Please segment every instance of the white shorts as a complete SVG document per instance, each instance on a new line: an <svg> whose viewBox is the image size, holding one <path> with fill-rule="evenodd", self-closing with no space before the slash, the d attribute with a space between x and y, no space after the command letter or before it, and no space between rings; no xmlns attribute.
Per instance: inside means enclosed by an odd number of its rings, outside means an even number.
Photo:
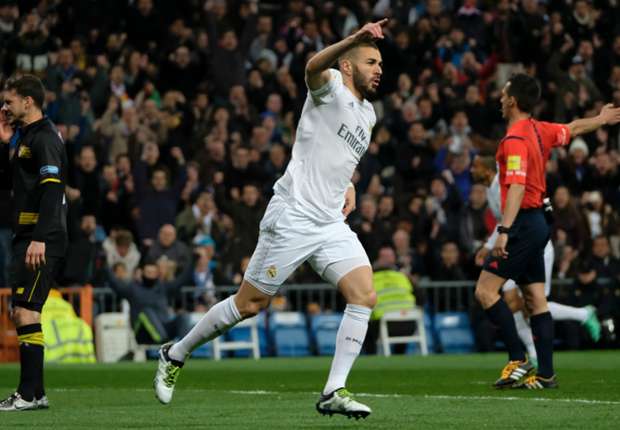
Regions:
<svg viewBox="0 0 620 430"><path fill-rule="evenodd" d="M354 269L363 266L371 266L368 257L357 236L343 220L328 224L318 224L290 205L280 196L274 195L271 200L261 221L258 242L247 269L244 278L251 284L266 294L275 295L280 287L286 280L303 262L308 261L316 272L326 280L334 285L345 275Z"/></svg>
<svg viewBox="0 0 620 430"><path fill-rule="evenodd" d="M544 251L545 275L545 296L549 296L551 287L551 283L553 270L554 258L554 248L550 239L546 245ZM517 286L513 280L509 279L502 287L502 291L505 292L515 289Z"/></svg>

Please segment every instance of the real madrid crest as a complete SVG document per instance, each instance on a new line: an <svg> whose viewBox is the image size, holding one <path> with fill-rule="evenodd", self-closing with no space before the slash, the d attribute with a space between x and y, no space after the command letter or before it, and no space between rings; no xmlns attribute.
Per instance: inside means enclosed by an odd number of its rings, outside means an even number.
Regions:
<svg viewBox="0 0 620 430"><path fill-rule="evenodd" d="M268 277L272 279L276 277L277 275L277 268L273 265L272 265L267 269L266 273Z"/></svg>

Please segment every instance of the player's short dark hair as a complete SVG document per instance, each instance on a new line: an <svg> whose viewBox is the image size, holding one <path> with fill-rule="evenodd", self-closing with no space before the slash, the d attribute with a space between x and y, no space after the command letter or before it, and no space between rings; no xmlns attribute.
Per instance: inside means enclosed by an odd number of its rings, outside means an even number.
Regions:
<svg viewBox="0 0 620 430"><path fill-rule="evenodd" d="M477 157L486 169L496 172L497 170L497 166L495 157L490 155L478 155Z"/></svg>
<svg viewBox="0 0 620 430"><path fill-rule="evenodd" d="M13 90L22 97L31 97L33 100L36 107L40 109L43 107L45 96L45 89L43 83L38 77L28 74L17 77L13 77L7 80L4 88L9 91Z"/></svg>
<svg viewBox="0 0 620 430"><path fill-rule="evenodd" d="M346 59L350 59L353 52L357 49L363 47L369 47L374 49L379 50L378 46L377 45L374 41L370 40L362 40L356 42L346 51L342 54L338 60L340 61Z"/></svg>
<svg viewBox="0 0 620 430"><path fill-rule="evenodd" d="M379 50L378 46L374 41L370 40L362 40L357 42L352 45L351 49L356 49L362 47L368 47L373 48L377 50Z"/></svg>
<svg viewBox="0 0 620 430"><path fill-rule="evenodd" d="M510 84L507 88L507 94L510 96L516 98L517 106L522 112L528 113L532 113L541 95L541 89L537 80L529 75L520 73L512 76L509 80Z"/></svg>

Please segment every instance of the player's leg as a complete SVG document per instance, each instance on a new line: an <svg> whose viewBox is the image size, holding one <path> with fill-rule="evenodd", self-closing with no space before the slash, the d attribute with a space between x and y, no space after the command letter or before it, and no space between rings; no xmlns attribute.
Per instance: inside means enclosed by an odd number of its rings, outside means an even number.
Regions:
<svg viewBox="0 0 620 430"><path fill-rule="evenodd" d="M508 280L502 288L503 296L504 300L513 313L514 318L518 335L525 347L528 355L528 359L535 365L537 362L537 355L530 326L524 314L525 308L525 304L518 287L513 280Z"/></svg>
<svg viewBox="0 0 620 430"><path fill-rule="evenodd" d="M485 264L485 268L481 273L476 286L475 295L492 323L499 327L501 336L507 348L509 357L509 362L502 371L501 376L493 385L498 388L510 387L516 383L533 370L533 365L527 361L524 349L519 338L514 318L510 309L506 303L499 294L499 291L507 279L491 272L487 271L486 267L493 262L489 259Z"/></svg>
<svg viewBox="0 0 620 430"><path fill-rule="evenodd" d="M330 414L337 413L356 418L368 416L372 411L369 407L353 399L351 395L345 388L347 378L355 361L359 355L366 336L370 315L376 302L376 294L372 285L372 270L368 264L354 269L341 278L337 284L347 303L341 323L336 336L336 347L328 378L316 407L321 414Z"/></svg>
<svg viewBox="0 0 620 430"><path fill-rule="evenodd" d="M507 347L510 361L525 361L525 353L519 339L512 313L509 307L499 294L499 290L506 281L506 279L488 271L484 270L481 273L476 286L475 294L490 320L500 329L501 335Z"/></svg>
<svg viewBox="0 0 620 430"><path fill-rule="evenodd" d="M214 305L188 333L171 347L169 351L169 357L182 363L188 355L196 348L223 334L239 322L244 319L257 315L260 311L268 306L272 296L256 288L245 279L236 294Z"/></svg>
<svg viewBox="0 0 620 430"><path fill-rule="evenodd" d="M356 234L344 223L334 223L324 229L324 240L321 246L309 259L310 264L325 280L339 288L347 303L336 337L336 347L328 378L316 407L320 413L330 415L335 413L358 418L367 416L372 412L369 407L354 400L349 392L345 389L346 381L352 367L362 348L367 332L370 315L376 302L376 295L372 283L372 270L367 255Z"/></svg>
<svg viewBox="0 0 620 430"><path fill-rule="evenodd" d="M0 411L28 410L45 408L49 406L45 393L43 381L44 347L44 340L40 321L41 311L49 293L55 271L58 266L58 258L46 256L47 264L32 272L25 266L23 254L18 251L12 264L10 277L13 293L12 302L13 308L11 314L12 320L16 327L20 350L20 381L16 393L0 403Z"/></svg>
<svg viewBox="0 0 620 430"><path fill-rule="evenodd" d="M257 289L245 279L237 293L214 305L182 339L175 343L171 342L164 345L160 348L158 369L154 381L154 386L157 398L161 403L168 404L171 400L179 373L191 351L199 346L216 338L223 334L243 319L256 315L269 304L271 296Z"/></svg>
<svg viewBox="0 0 620 430"><path fill-rule="evenodd" d="M527 379L520 387L537 389L538 388L556 388L555 374L553 366L553 320L547 304L544 283L540 282L527 285L524 291L526 305L531 316L530 321L538 355L538 367L537 374Z"/></svg>
<svg viewBox="0 0 620 430"><path fill-rule="evenodd" d="M376 301L376 294L372 285L372 269L368 266L363 266L355 269L345 275L338 283L338 287L345 298L347 303L337 335L335 353L328 379L323 391L324 395L346 386L346 380L354 362L361 350L367 331L369 318Z"/></svg>
<svg viewBox="0 0 620 430"><path fill-rule="evenodd" d="M40 313L16 305L11 312L11 318L16 327L19 341L20 357L20 375L18 388L15 393L4 400L0 402L0 411L8 411L31 410L38 409L35 394L35 388L38 384L38 375L42 373L44 344L40 321Z"/></svg>
<svg viewBox="0 0 620 430"><path fill-rule="evenodd" d="M565 305L555 302L548 302L548 307L554 321L563 321L567 320L580 322L585 327L593 341L596 342L600 339L601 331L601 326L597 316L596 309L592 306L580 307L576 307Z"/></svg>
<svg viewBox="0 0 620 430"><path fill-rule="evenodd" d="M593 306L579 307L568 306L554 302L548 302L548 307L553 319L557 321L566 320L578 321L585 327L592 339L596 342L600 339L601 329L600 323L596 314L596 310ZM545 294L548 298L551 290L552 273L554 258L554 249L550 240L546 246L544 251L545 269Z"/></svg>
<svg viewBox="0 0 620 430"><path fill-rule="evenodd" d="M153 383L157 397L164 405L170 402L179 373L186 359L193 349L221 335L243 319L254 316L268 305L272 296L276 294L280 286L290 275L315 249L320 239L306 231L303 217L298 219L288 212L286 203L275 196L271 201L262 221L258 243L250 261L240 288L236 294L214 305L189 332L177 343L169 343L161 347L158 369ZM296 243L295 249L291 249L291 243Z"/></svg>

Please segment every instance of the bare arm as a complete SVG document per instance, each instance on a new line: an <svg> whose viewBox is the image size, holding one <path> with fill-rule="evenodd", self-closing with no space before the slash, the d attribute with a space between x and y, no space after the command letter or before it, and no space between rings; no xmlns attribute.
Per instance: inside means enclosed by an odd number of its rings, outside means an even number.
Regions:
<svg viewBox="0 0 620 430"><path fill-rule="evenodd" d="M354 34L322 50L316 54L308 61L305 71L305 80L310 90L315 90L320 88L328 82L330 78L328 70L337 60L343 54L353 46L357 42L366 39L383 38L382 27L389 21L385 18L377 22L367 24Z"/></svg>
<svg viewBox="0 0 620 430"><path fill-rule="evenodd" d="M511 184L509 187L506 200L506 205L502 217L502 221L500 225L509 228L511 227L518 213L525 191L525 185L521 184ZM492 253L495 257L502 258L508 258L508 253L506 249L508 242L508 236L505 232L497 235L493 248Z"/></svg>
<svg viewBox="0 0 620 430"><path fill-rule="evenodd" d="M596 117L577 119L566 125L569 128L570 134L573 137L593 131L605 125L613 125L620 122L620 107L614 107L613 104L607 104L602 108L600 113Z"/></svg>
<svg viewBox="0 0 620 430"><path fill-rule="evenodd" d="M502 215L502 220L501 225L510 229L519 211L521 203L525 193L525 185L519 184L511 184L508 190L506 199L506 203L504 211Z"/></svg>

